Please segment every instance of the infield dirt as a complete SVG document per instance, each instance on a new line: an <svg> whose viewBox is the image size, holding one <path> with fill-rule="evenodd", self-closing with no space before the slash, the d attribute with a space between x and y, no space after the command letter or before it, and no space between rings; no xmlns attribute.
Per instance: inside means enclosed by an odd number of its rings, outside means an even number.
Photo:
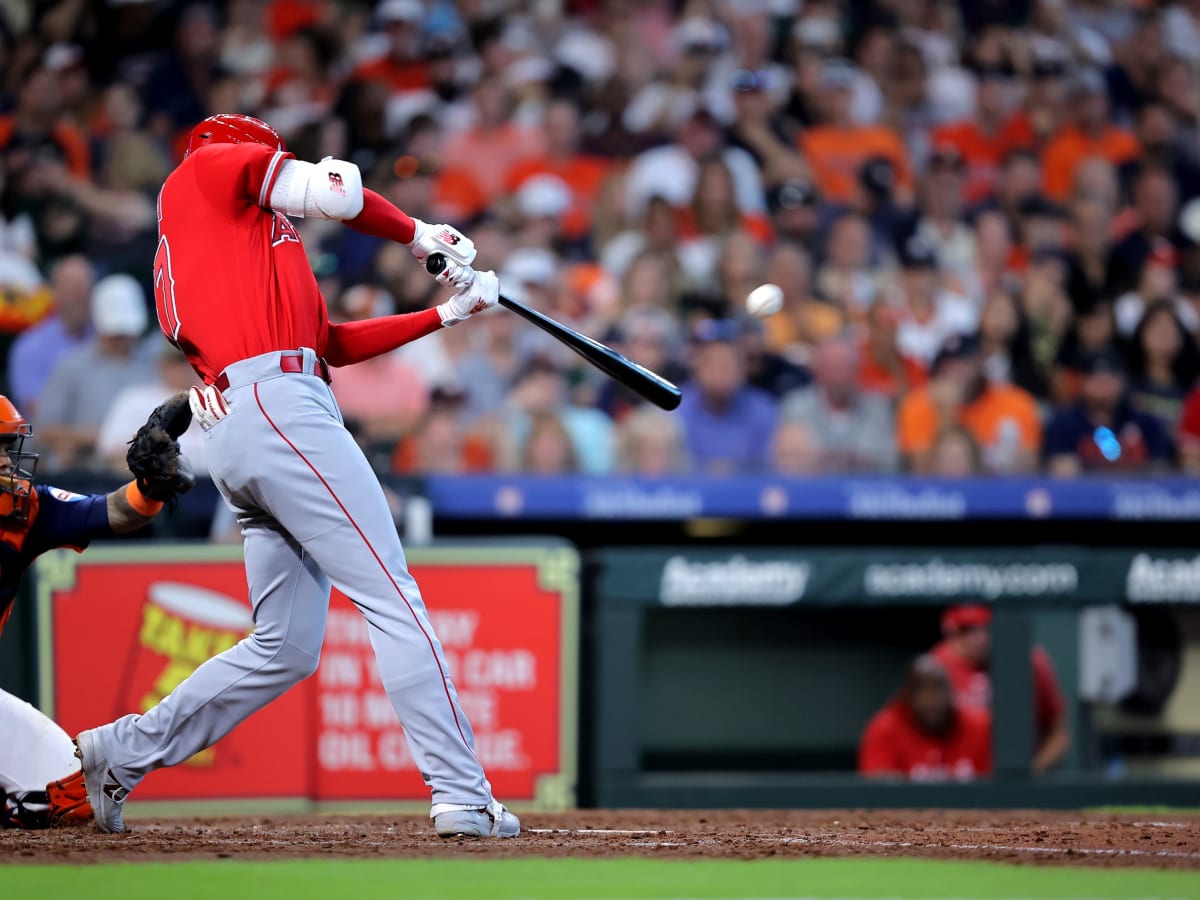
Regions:
<svg viewBox="0 0 1200 900"><path fill-rule="evenodd" d="M1200 870L1200 816L1175 814L1114 815L1031 811L644 811L583 811L555 814L526 813L522 818L525 832L519 840L439 840L426 817L405 815L172 818L133 821L126 835L100 835L90 825L36 832L0 831L0 862L75 863L220 858L256 859L353 857L432 857L477 854L489 857L643 857L780 858L870 856L984 860L1055 865L1120 866Z"/></svg>

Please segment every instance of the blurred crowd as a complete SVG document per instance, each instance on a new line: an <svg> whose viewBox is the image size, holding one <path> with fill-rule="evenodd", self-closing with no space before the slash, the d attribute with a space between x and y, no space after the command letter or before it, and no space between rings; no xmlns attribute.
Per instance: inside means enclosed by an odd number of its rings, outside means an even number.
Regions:
<svg viewBox="0 0 1200 900"><path fill-rule="evenodd" d="M367 183L414 216L459 225L479 246L477 267L497 270L505 293L605 341L685 387L684 405L673 415L648 407L521 320L501 310L334 375L333 388L347 420L380 471L565 473L912 472L938 475L1200 471L1200 18L1200 0L577 0L377 0L234 0L195 4L157 0L0 0L0 330L5 390L34 422L48 467L109 466L152 401L191 382L191 370L157 333L150 299L156 193L194 123L214 112L248 112L272 123L302 160L332 155L357 162ZM404 249L324 221L298 223L333 318L346 320L425 308L444 294ZM761 321L743 314L746 293L765 281L783 288L784 310Z"/></svg>

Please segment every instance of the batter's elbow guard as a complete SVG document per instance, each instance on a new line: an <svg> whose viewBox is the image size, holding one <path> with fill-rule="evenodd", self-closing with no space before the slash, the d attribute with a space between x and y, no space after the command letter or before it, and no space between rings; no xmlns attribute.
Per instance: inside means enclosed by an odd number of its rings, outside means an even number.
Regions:
<svg viewBox="0 0 1200 900"><path fill-rule="evenodd" d="M329 157L315 164L297 160L287 160L283 163L271 196L271 208L283 210L287 215L345 221L354 218L362 211L364 199L361 174L357 166L353 163Z"/></svg>
<svg viewBox="0 0 1200 900"><path fill-rule="evenodd" d="M362 210L364 202L362 176L356 164L330 157L315 165L314 179L310 186L312 203L328 218L345 221L357 217Z"/></svg>

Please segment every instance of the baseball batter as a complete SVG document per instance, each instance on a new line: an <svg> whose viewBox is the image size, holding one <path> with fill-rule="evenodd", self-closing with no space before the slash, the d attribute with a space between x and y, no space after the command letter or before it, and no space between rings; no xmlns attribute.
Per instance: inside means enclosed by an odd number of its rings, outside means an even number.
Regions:
<svg viewBox="0 0 1200 900"><path fill-rule="evenodd" d="M123 801L152 769L180 763L218 740L242 720L315 671L323 641L331 582L352 600L366 619L383 685L397 711L419 770L433 793L431 815L438 835L513 837L519 833L519 820L494 798L417 584L411 576L383 493L371 468L344 425L329 385L330 369L372 358L497 303L499 282L491 272L473 272L474 245L455 229L414 220L364 187L356 165L330 158L314 163L296 160L270 125L246 116L218 115L194 128L184 160L167 179L159 197L159 245L153 268L159 326L185 353L208 387L194 390L192 408L206 433L212 477L243 528L246 572L256 628L248 638L202 665L157 707L77 735L88 795L101 831L121 832ZM451 262L438 279L460 290L435 310L332 325L290 215L339 220L367 234L407 244L419 260L440 252Z"/></svg>
<svg viewBox="0 0 1200 900"><path fill-rule="evenodd" d="M148 523L169 498L190 488L192 479L174 441L190 420L185 393L157 409L135 439L130 459L154 457L165 477L150 484L143 476L112 493L84 496L33 483L38 455L25 450L25 440L33 434L30 426L8 398L0 395L0 632L5 627L25 571L42 552L63 546L82 551L92 539L132 531ZM26 702L0 690L0 826L32 828L87 819L91 814L71 739L59 726ZM175 433L144 434L160 424L162 410L170 404L180 405L184 414Z"/></svg>

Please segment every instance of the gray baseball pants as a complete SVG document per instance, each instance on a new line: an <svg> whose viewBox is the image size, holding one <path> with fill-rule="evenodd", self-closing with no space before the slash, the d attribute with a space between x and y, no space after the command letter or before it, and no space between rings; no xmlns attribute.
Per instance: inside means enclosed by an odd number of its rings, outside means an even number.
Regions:
<svg viewBox="0 0 1200 900"><path fill-rule="evenodd" d="M491 789L475 753L473 734L448 673L442 648L431 626L418 586L410 573L385 497L366 459L345 427L330 388L318 377L315 351L303 348L301 374L281 372L279 351L251 358L227 367L229 414L206 431L212 477L226 501L237 514L245 536L244 557L254 622L254 632L235 646L204 663L160 703L143 714L128 715L100 729L103 747L117 781L132 790L150 770L180 763L220 739L243 720L316 670L324 636L331 583L347 595L365 617L383 686L400 717L412 754L436 804L486 805L492 798Z"/></svg>

